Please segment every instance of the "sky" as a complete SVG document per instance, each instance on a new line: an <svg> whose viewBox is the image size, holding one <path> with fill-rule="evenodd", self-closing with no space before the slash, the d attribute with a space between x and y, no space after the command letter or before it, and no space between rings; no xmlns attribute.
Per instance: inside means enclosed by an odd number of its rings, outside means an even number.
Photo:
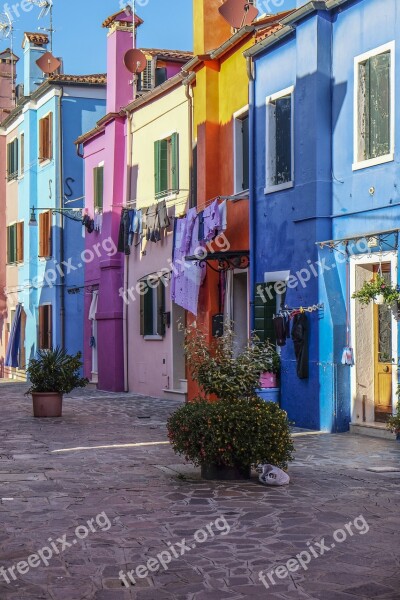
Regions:
<svg viewBox="0 0 400 600"><path fill-rule="evenodd" d="M101 73L106 71L106 30L100 27L105 18L120 9L120 0L53 0L54 8L54 54L63 58L65 72L71 74ZM138 47L146 47L193 50L192 0L136 0L136 12L145 22L138 28ZM29 0L9 0L8 5L14 24L14 52L22 58L21 45L24 31L37 31L39 27L46 27L49 23L48 17L38 20L40 9L29 4ZM260 13L274 13L289 9L296 5L296 0L257 0ZM10 45L8 40L0 40L0 52ZM22 61L20 61L18 71L18 81L21 81ZM4 12L7 5L0 0L0 12ZM32 8L28 13L26 7Z"/></svg>

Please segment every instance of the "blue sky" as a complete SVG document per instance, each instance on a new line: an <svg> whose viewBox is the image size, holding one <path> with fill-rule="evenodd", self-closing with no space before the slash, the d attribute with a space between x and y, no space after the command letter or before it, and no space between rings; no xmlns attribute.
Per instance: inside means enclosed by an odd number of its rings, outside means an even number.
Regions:
<svg viewBox="0 0 400 600"><path fill-rule="evenodd" d="M106 58L106 31L100 26L104 19L118 10L120 6L119 0L54 0L54 54L64 57L64 71L71 74L94 73L105 72ZM192 0L136 0L136 11L145 23L138 29L138 46L189 50L193 48ZM37 20L40 11L36 6L29 12L25 12L20 8L11 8L14 19L14 45L16 54L22 58L21 44L24 31L36 31L39 26L44 27L48 25L48 18ZM261 12L279 12L291 8L296 4L296 0L258 0L258 5ZM9 0L9 7L21 6L16 0ZM0 41L0 50L6 49L8 41ZM4 0L0 0L0 12L4 11ZM18 73L20 79L21 61Z"/></svg>

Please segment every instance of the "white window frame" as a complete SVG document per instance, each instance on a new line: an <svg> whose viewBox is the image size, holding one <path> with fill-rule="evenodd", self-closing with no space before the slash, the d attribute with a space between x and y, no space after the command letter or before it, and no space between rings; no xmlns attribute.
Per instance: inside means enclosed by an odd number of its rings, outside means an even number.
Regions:
<svg viewBox="0 0 400 600"><path fill-rule="evenodd" d="M244 117L249 115L249 106L248 104L233 114L233 137L234 159L234 194L238 194L249 190L242 190L243 178L243 154L242 131L242 121Z"/></svg>
<svg viewBox="0 0 400 600"><path fill-rule="evenodd" d="M294 104L294 94L295 88L293 85L265 98L266 100L266 164L265 181L266 183L264 193L267 194L289 189L294 187ZM281 184L275 185L271 183L273 168L274 164L270 152L271 143L275 138L275 127L271 127L270 111L270 107L276 100L289 95L291 95L291 180Z"/></svg>
<svg viewBox="0 0 400 600"><path fill-rule="evenodd" d="M394 161L395 145L395 120L396 116L395 109L395 41L391 41L372 50L357 56L354 59L354 94L353 125L354 129L353 142L353 161L352 170L354 171ZM358 122L358 112L359 108L358 104L359 90L359 65L371 58L388 51L390 52L390 80L391 84L390 88L390 115L391 119L390 126L390 150L389 154L371 159L359 160L358 155L358 143L359 139Z"/></svg>

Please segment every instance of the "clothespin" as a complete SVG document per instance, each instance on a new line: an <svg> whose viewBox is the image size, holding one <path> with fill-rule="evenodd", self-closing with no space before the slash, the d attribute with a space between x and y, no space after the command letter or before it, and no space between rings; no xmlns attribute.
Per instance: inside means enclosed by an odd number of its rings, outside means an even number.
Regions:
<svg viewBox="0 0 400 600"><path fill-rule="evenodd" d="M304 313L304 308L302 307L300 307L300 313L304 314L302 313Z"/></svg>

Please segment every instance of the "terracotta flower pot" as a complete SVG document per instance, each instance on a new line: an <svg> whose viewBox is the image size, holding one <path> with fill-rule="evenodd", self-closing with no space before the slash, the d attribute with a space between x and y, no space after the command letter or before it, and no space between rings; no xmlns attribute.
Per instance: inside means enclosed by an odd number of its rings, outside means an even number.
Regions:
<svg viewBox="0 0 400 600"><path fill-rule="evenodd" d="M250 479L251 473L251 469L250 465L245 467L232 467L224 466L213 464L201 465L201 473L202 479L209 480L231 481L234 480L246 480Z"/></svg>
<svg viewBox="0 0 400 600"><path fill-rule="evenodd" d="M53 392L45 393L38 393L32 392L33 408L33 413L34 417L41 418L47 418L62 417L62 401L63 397L62 394L57 393Z"/></svg>

